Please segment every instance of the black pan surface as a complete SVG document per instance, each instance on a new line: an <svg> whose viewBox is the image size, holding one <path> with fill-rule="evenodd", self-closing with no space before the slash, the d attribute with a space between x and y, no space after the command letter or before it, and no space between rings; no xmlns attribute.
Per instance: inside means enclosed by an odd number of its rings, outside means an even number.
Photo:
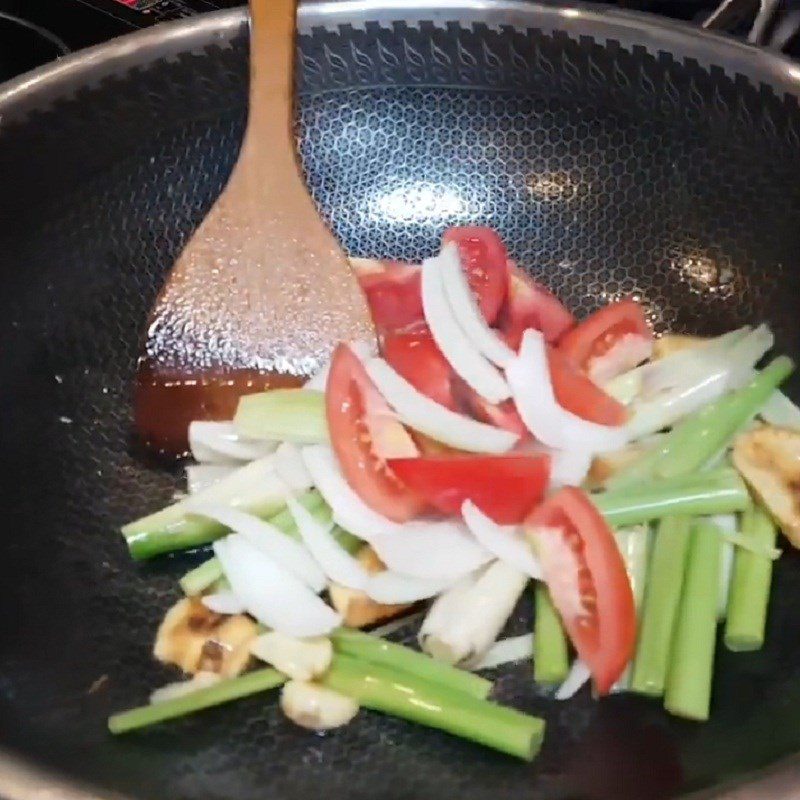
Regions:
<svg viewBox="0 0 800 800"><path fill-rule="evenodd" d="M585 694L558 705L533 687L529 664L500 671L497 693L504 701L547 717L549 732L541 758L526 766L435 732L365 713L349 728L321 738L286 723L271 697L258 697L121 740L111 739L104 728L107 714L145 700L151 688L174 678L149 655L153 634L164 609L177 597L176 578L203 554L164 559L143 567L131 564L116 527L166 502L180 485L179 472L148 463L131 440L131 388L143 324L164 275L226 181L243 130L247 65L244 15L234 12L157 29L0 92L0 441L2 449L0 587L0 746L107 791L156 800L282 798L561 798L565 800L657 800L750 772L800 749L800 560L791 553L778 564L766 648L758 654L718 654L711 723L699 726L668 719L655 702L618 696L596 704ZM781 350L799 356L800 117L791 65L727 41L632 17L521 4L443 3L436 12L408 3L379 4L319 3L304 10L299 65L298 141L314 196L350 253L418 260L432 250L446 225L487 222L501 231L517 260L584 314L614 297L633 294L646 300L656 327L709 334L765 319L775 328ZM525 631L531 614L524 603L510 631Z"/></svg>

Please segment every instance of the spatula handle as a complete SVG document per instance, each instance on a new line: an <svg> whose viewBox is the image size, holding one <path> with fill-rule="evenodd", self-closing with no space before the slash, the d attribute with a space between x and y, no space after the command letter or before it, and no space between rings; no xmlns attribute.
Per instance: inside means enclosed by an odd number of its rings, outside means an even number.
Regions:
<svg viewBox="0 0 800 800"><path fill-rule="evenodd" d="M265 141L272 152L294 153L293 121L294 65L296 17L296 0L250 0L250 82L249 113L246 145L249 141L251 147L265 147Z"/></svg>

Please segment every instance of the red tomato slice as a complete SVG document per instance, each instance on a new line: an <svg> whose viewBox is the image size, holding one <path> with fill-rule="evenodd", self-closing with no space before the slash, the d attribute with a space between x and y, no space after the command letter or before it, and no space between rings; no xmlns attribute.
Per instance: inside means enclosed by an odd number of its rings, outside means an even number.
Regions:
<svg viewBox="0 0 800 800"><path fill-rule="evenodd" d="M361 362L347 345L342 344L337 347L332 360L326 391L326 411L332 446L347 482L365 503L379 513L397 522L404 522L418 515L425 506L425 502L406 486L402 482L386 464L386 457L418 454L417 448L370 380Z"/></svg>
<svg viewBox="0 0 800 800"><path fill-rule="evenodd" d="M462 264L466 272L470 286L478 301L479 306L486 321L490 324L494 323L506 298L508 286L508 276L506 268L507 252L503 242L493 230L487 227L454 227L445 232L442 244L456 243L459 248Z"/></svg>
<svg viewBox="0 0 800 800"><path fill-rule="evenodd" d="M647 323L643 307L636 300L626 299L612 303L596 312L565 335L558 345L560 352L595 380L608 380L646 360L652 351L653 335Z"/></svg>
<svg viewBox="0 0 800 800"><path fill-rule="evenodd" d="M548 455L512 455L492 457L467 455L455 457L432 457L389 460L389 466L405 484L427 500L429 504L446 514L460 515L461 507L466 499L472 500L479 509L499 524L517 524L522 522L530 511L541 499L549 483L550 459Z"/></svg>
<svg viewBox="0 0 800 800"><path fill-rule="evenodd" d="M630 660L634 651L636 631L636 615L633 595L622 557L609 527L600 513L585 493L573 487L565 487L555 494L531 514L525 522L525 529L540 558L546 582L567 631L580 657L590 667L598 694L607 694Z"/></svg>
<svg viewBox="0 0 800 800"><path fill-rule="evenodd" d="M553 390L557 401L564 409L586 420L608 426L618 426L625 423L628 415L625 406L606 393L582 372L557 349L549 348L548 353L548 360Z"/></svg>
<svg viewBox="0 0 800 800"><path fill-rule="evenodd" d="M531 328L541 331L548 343L555 342L576 324L576 320L555 295L534 280L510 260L507 265L508 275L508 299L501 315L499 325L510 347L516 351L519 347L524 331Z"/></svg>
<svg viewBox="0 0 800 800"><path fill-rule="evenodd" d="M499 404L492 404L478 394L458 376L454 375L452 381L453 396L458 408L453 410L460 410L478 420L516 434L525 440L530 437L530 433L518 413L513 401L509 400Z"/></svg>
<svg viewBox="0 0 800 800"><path fill-rule="evenodd" d="M421 274L419 266L409 265L393 261L382 261L370 259L352 259L351 263L366 297L376 327L380 333L391 333L425 321L421 296Z"/></svg>
<svg viewBox="0 0 800 800"><path fill-rule="evenodd" d="M452 387L453 373L449 363L441 352L426 327L416 331L387 335L383 343L382 351L385 358L396 371L422 393L447 408L455 411Z"/></svg>

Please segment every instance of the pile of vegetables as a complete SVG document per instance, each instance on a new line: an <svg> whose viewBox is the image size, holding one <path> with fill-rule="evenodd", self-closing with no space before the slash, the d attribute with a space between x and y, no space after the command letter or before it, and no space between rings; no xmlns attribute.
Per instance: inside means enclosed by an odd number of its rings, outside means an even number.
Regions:
<svg viewBox="0 0 800 800"><path fill-rule="evenodd" d="M527 760L536 755L544 735L544 721L490 701L491 682L475 673L532 658L534 680L565 700L591 679L596 696L629 690L661 699L669 713L699 721L709 716L717 626L723 620L725 646L736 651L762 647L778 530L800 545L800 513L794 496L800 473L800 412L778 389L794 368L785 356L758 366L774 344L769 328L747 326L713 339L669 335L655 341L641 304L632 298L612 302L579 323L557 298L513 264L497 234L479 227L448 230L440 253L420 266L353 260L379 333L380 354L359 343L341 343L324 369L303 387L243 396L233 421L192 423L189 440L197 463L187 467L188 495L168 508L122 527L132 557L139 560L211 544L214 555L180 580L183 597L168 612L158 632L154 656L191 676L155 691L149 705L111 717L111 732L122 733L280 686L285 716L304 727L323 731L346 724L363 708L412 719ZM497 640L531 582L535 613L533 634ZM418 621L419 650L388 641L388 632ZM395 620L367 634L360 629Z"/></svg>

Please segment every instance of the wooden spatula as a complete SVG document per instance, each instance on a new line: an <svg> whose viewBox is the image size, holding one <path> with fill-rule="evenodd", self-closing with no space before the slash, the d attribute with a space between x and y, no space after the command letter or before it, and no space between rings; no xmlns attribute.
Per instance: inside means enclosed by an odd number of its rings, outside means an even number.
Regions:
<svg viewBox="0 0 800 800"><path fill-rule="evenodd" d="M251 0L251 67L248 123L240 154L227 186L178 259L153 309L140 369L137 396L137 425L144 442L163 452L179 454L186 448L186 430L191 419L229 419L240 395L272 385L297 382L315 370L340 340L373 340L374 332L366 304L344 252L319 216L300 172L293 133L293 73L296 0Z"/></svg>

